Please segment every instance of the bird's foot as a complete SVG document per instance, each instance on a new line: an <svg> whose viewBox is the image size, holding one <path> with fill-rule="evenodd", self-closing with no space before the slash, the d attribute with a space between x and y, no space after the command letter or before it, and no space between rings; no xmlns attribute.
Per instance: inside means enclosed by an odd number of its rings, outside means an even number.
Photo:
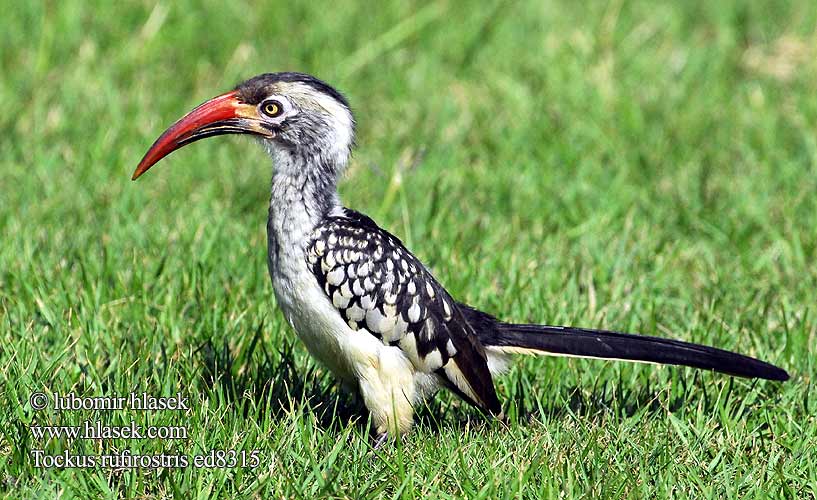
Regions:
<svg viewBox="0 0 817 500"><path fill-rule="evenodd" d="M373 445L373 449L377 450L389 439L389 435L386 431L382 433L378 434L375 438Z"/></svg>

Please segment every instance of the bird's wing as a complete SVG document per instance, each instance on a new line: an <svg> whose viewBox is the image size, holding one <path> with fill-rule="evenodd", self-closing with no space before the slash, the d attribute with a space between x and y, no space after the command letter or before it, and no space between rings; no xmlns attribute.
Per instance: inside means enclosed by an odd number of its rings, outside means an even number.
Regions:
<svg viewBox="0 0 817 500"><path fill-rule="evenodd" d="M465 318L458 305L418 259L405 248L399 239L380 228L367 216L345 209L343 215L329 217L315 229L307 248L307 260L318 282L330 301L353 330L365 329L387 345L400 347L418 371L437 374L456 393L474 405L496 414L501 411L487 364L486 353L472 327Z"/></svg>

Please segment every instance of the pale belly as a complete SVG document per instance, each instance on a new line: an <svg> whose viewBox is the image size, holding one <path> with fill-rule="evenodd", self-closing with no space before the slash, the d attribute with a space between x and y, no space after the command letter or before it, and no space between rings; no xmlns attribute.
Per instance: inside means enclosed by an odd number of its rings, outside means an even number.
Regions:
<svg viewBox="0 0 817 500"><path fill-rule="evenodd" d="M332 371L334 375L346 383L354 383L356 379L355 368L348 352L351 334L355 333L343 321L342 317L330 304L318 286L313 275L298 277L273 276L273 286L277 302L288 322L292 327L311 355Z"/></svg>
<svg viewBox="0 0 817 500"><path fill-rule="evenodd" d="M435 374L419 372L399 347L386 345L364 328L354 330L350 328L320 288L316 279L302 259L289 259L285 257L270 262L270 273L277 302L284 315L312 356L329 369L342 383L345 388L359 391L372 414L378 433L390 428L404 433L411 425L413 408L418 402L434 393L440 386L440 380Z"/></svg>

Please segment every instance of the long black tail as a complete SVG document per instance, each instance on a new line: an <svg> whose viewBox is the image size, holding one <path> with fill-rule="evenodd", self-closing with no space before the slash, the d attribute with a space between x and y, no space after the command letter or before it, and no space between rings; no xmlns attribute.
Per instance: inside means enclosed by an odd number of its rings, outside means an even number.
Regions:
<svg viewBox="0 0 817 500"><path fill-rule="evenodd" d="M780 381L789 380L788 372L771 364L750 357L724 350L675 340L601 330L556 326L520 324L511 324L498 322L494 325L495 330L481 339L486 346L492 346L504 352L623 360L687 366L713 370L736 376L758 378Z"/></svg>

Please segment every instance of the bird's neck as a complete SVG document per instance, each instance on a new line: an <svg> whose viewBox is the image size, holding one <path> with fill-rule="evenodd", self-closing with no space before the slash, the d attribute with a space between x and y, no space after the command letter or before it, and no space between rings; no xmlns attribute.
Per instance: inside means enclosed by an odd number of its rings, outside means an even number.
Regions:
<svg viewBox="0 0 817 500"><path fill-rule="evenodd" d="M341 208L336 186L338 166L318 156L311 157L288 151L271 151L274 165L274 172L272 178L268 225L268 237L271 257L282 252L296 252L302 250L309 236L318 224L327 216Z"/></svg>

